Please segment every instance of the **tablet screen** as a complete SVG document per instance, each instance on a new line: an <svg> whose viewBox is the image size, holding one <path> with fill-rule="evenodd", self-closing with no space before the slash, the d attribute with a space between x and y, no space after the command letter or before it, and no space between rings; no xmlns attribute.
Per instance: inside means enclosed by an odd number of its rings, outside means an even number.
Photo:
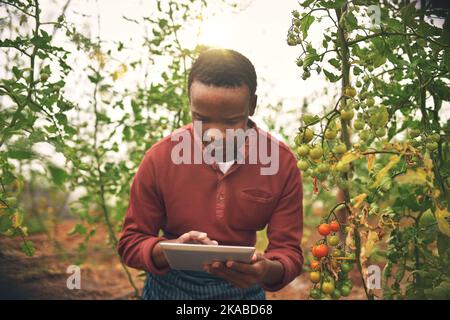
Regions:
<svg viewBox="0 0 450 320"><path fill-rule="evenodd" d="M181 270L203 271L203 265L215 261L220 261L224 262L230 260L247 263L250 263L253 255L255 251L255 247L241 246L203 245L205 244L191 244L167 242L160 242L160 245L169 264L172 269Z"/></svg>

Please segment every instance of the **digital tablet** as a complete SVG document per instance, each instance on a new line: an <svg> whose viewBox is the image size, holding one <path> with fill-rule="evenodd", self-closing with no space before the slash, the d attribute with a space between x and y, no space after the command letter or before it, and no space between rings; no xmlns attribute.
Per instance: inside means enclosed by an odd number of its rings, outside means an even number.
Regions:
<svg viewBox="0 0 450 320"><path fill-rule="evenodd" d="M172 269L181 270L204 271L203 266L205 264L214 261L220 261L224 262L230 260L247 263L251 262L252 257L255 251L255 247L237 246L214 245L196 244L173 243L165 242L160 242L160 245L169 264Z"/></svg>

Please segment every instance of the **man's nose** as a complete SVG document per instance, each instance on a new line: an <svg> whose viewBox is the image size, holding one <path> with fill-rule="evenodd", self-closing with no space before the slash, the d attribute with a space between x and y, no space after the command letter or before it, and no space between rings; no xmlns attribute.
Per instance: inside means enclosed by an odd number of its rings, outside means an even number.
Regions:
<svg viewBox="0 0 450 320"><path fill-rule="evenodd" d="M210 141L220 140L224 140L226 136L226 132L223 130L222 130L215 128L210 128L206 130L204 134Z"/></svg>

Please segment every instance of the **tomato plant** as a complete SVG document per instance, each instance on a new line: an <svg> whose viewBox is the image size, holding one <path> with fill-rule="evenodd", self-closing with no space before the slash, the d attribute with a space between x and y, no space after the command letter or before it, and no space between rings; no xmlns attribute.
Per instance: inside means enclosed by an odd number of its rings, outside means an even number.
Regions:
<svg viewBox="0 0 450 320"><path fill-rule="evenodd" d="M166 134L190 121L186 82L191 63L205 47L199 45L187 49L177 36L188 23L197 23L206 5L206 1L155 1L155 11L149 16L142 15L138 20L124 16L124 23L136 24L151 31L142 38L143 55L138 55L124 43L105 41L100 34L102 20L99 11L96 18L98 32L93 35L79 27L80 21L69 21L65 14L70 1L65 4L54 21L42 20L51 14L38 0L28 1L13 0L0 3L7 14L2 23L0 46L3 70L0 82L0 94L3 99L0 108L0 233L9 236L20 236L23 240L22 249L28 255L34 255L33 243L27 239L28 234L27 221L30 215L21 202L25 185L31 184L33 175L39 170L46 183L70 196L73 191L77 196L69 204L70 213L80 219L68 235L84 239L78 246L76 264L82 263L87 254L89 241L99 226L107 229L107 242L116 253L117 238L128 203L130 182L147 149ZM52 158L43 154L35 147L38 143L51 146L56 154L63 159L63 164L56 164ZM119 261L137 297L138 289L127 267ZM156 67L162 68L161 80L150 76ZM70 93L77 87L83 88L79 97ZM63 38L64 48L54 44L56 38ZM139 76L126 79L129 72ZM82 14L80 19L89 18Z"/></svg>
<svg viewBox="0 0 450 320"><path fill-rule="evenodd" d="M448 298L450 294L450 250L449 201L450 173L449 146L450 120L443 107L450 99L449 81L450 63L450 19L447 11L432 7L417 8L415 2L331 1L319 1L305 0L292 13L292 25L287 34L287 44L298 49L299 54L296 64L302 71L302 79L309 79L313 71L324 76L331 84L340 82L334 102L321 114L303 114L295 140L299 168L307 181L311 181L315 194L335 189L342 195L320 226L318 231L322 237L330 233L324 225L333 223L332 232L338 232L336 222L341 226L342 243L329 253L322 249L330 239L323 238L312 249L313 256L320 261L322 276L328 282L313 285L310 297L321 298L320 292L336 297L349 295L352 287L347 277L352 268L351 259L345 258L354 254L367 297L373 299L376 292L366 284L367 266L378 255L385 257L383 276L383 297L388 298ZM310 36L310 29L320 22L326 26L321 39ZM335 281L339 293L333 294L331 280ZM375 17L369 13L375 7L378 13ZM365 24L368 18L377 20Z"/></svg>

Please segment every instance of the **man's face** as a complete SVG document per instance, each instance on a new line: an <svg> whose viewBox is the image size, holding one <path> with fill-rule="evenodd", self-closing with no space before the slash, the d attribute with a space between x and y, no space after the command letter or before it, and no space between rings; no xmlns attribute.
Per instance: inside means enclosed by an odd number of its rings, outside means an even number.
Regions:
<svg viewBox="0 0 450 320"><path fill-rule="evenodd" d="M248 87L244 84L239 87L229 88L223 87L209 86L195 80L191 85L190 94L190 106L192 121L202 121L202 130L201 135L204 136L205 132L211 136L211 142L217 138L215 133L220 132L223 140L224 156L226 153L226 143L232 143L232 141L226 141L226 129L238 129L247 130L247 125L248 117L253 115L255 110L257 97L255 94L251 97ZM209 141L204 141L205 145L209 144Z"/></svg>

